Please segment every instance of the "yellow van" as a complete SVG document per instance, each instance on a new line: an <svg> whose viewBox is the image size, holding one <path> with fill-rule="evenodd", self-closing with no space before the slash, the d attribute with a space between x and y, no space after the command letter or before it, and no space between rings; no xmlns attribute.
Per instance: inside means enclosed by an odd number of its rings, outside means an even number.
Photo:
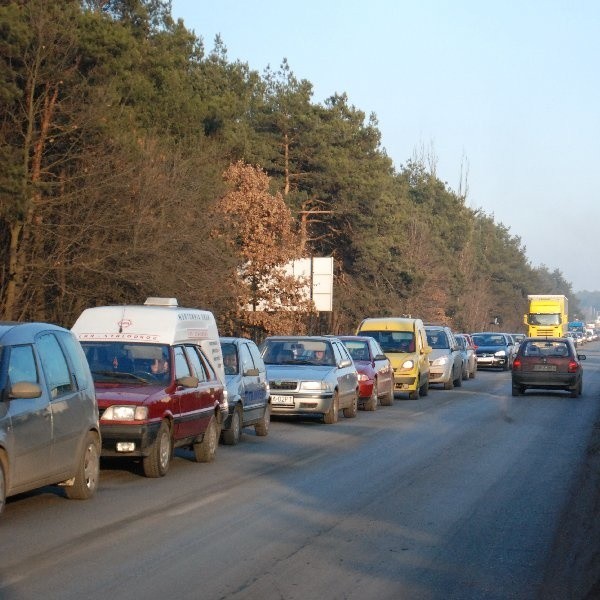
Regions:
<svg viewBox="0 0 600 600"><path fill-rule="evenodd" d="M422 319L391 317L393 318L368 318L363 320L356 331L357 335L367 335L376 339L386 355L390 359L394 373L394 391L408 393L409 399L417 399L428 394L429 380L429 363L428 356L432 350L428 343Z"/></svg>

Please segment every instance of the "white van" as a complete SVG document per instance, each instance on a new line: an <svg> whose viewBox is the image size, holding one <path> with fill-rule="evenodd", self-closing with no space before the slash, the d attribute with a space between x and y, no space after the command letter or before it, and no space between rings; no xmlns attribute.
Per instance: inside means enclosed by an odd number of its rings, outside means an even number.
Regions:
<svg viewBox="0 0 600 600"><path fill-rule="evenodd" d="M148 298L143 305L102 306L84 310L72 328L82 345L92 372L100 414L100 425L102 436L102 456L141 457L145 474L150 477L163 476L167 471L174 447L191 446L198 461L207 462L214 457L222 424L228 415L224 368L218 331L213 314L209 311L179 307L176 298Z"/></svg>

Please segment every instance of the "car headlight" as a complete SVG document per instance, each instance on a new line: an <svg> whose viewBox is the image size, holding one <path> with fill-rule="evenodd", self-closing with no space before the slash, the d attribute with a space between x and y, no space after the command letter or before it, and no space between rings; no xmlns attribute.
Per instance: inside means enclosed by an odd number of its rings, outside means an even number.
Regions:
<svg viewBox="0 0 600 600"><path fill-rule="evenodd" d="M449 357L447 356L443 356L438 358L433 361L432 366L442 366L446 365L449 361Z"/></svg>
<svg viewBox="0 0 600 600"><path fill-rule="evenodd" d="M505 357L506 355L506 351L504 350L500 350L495 353L495 356L500 357Z"/></svg>
<svg viewBox="0 0 600 600"><path fill-rule="evenodd" d="M331 386L325 381L301 381L299 388L300 390L309 391L322 391L324 390L329 391Z"/></svg>
<svg viewBox="0 0 600 600"><path fill-rule="evenodd" d="M136 406L130 405L126 406L112 405L107 408L102 415L101 420L132 421L142 421L147 419L148 415L148 408L144 406Z"/></svg>
<svg viewBox="0 0 600 600"><path fill-rule="evenodd" d="M400 366L405 369L412 369L414 366L414 361L412 360L407 360Z"/></svg>

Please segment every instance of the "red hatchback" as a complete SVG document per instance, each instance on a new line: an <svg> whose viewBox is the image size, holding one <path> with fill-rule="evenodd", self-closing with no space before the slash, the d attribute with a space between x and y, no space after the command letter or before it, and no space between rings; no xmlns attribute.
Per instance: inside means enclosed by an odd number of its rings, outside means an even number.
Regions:
<svg viewBox="0 0 600 600"><path fill-rule="evenodd" d="M359 387L359 407L369 411L375 411L378 405L389 406L393 404L394 396L394 378L390 360L386 357L378 343L374 338L367 336L338 336L349 352L353 359L358 373Z"/></svg>
<svg viewBox="0 0 600 600"><path fill-rule="evenodd" d="M526 389L552 389L569 391L572 397L579 397L582 392L582 368L581 361L586 359L585 355L577 353L571 338L557 337L559 338L525 338L521 343L512 368L512 396L518 396L524 393Z"/></svg>

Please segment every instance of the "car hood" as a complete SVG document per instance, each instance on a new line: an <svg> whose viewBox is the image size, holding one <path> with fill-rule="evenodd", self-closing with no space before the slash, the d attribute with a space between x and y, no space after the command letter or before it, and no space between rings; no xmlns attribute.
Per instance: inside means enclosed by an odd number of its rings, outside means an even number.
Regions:
<svg viewBox="0 0 600 600"><path fill-rule="evenodd" d="M95 388L98 405L102 407L114 404L117 402L125 404L143 404L154 399L157 396L168 396L163 385L128 385L109 383L96 383Z"/></svg>
<svg viewBox="0 0 600 600"><path fill-rule="evenodd" d="M496 345L490 346L481 345L477 347L477 353L494 353L502 350L507 351L508 347L506 346L500 346Z"/></svg>
<svg viewBox="0 0 600 600"><path fill-rule="evenodd" d="M300 379L305 380L313 379L317 380L326 379L330 373L334 371L336 367L328 366L304 365L266 365L268 380L279 379L285 379L296 380Z"/></svg>

